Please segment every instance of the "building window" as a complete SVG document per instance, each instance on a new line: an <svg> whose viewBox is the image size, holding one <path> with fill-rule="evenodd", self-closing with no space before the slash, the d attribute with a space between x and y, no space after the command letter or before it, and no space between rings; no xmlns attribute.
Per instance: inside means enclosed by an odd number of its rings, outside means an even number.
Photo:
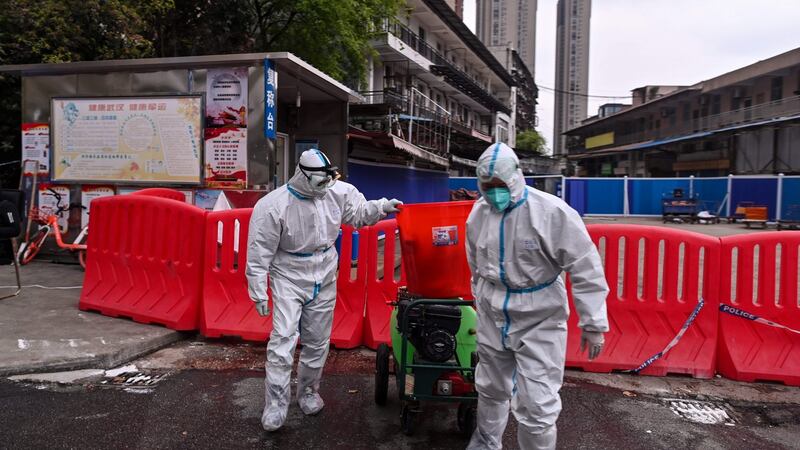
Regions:
<svg viewBox="0 0 800 450"><path fill-rule="evenodd" d="M418 29L419 33L418 34L420 41L425 42L426 40L426 32L424 28L420 27Z"/></svg>
<svg viewBox="0 0 800 450"><path fill-rule="evenodd" d="M719 95L712 96L711 114L714 115L720 114L721 110L721 96Z"/></svg>
<svg viewBox="0 0 800 450"><path fill-rule="evenodd" d="M771 93L770 100L773 101L781 100L783 96L782 89L783 91L783 77L774 77L771 81Z"/></svg>

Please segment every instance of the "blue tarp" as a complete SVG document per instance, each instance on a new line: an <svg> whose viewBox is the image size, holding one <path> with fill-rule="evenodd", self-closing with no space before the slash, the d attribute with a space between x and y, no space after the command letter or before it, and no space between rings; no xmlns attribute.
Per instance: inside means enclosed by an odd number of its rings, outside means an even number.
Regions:
<svg viewBox="0 0 800 450"><path fill-rule="evenodd" d="M693 182L695 197L699 199L702 208L710 211L715 214L719 211L723 215L728 214L724 207L720 210L727 193L727 179L713 179L695 178Z"/></svg>
<svg viewBox="0 0 800 450"><path fill-rule="evenodd" d="M719 211L723 216L729 213L724 207L727 193L728 178L707 178L695 177L691 183L689 178L671 179L644 179L628 178L629 196L629 213L635 215L661 215L661 199L664 194L670 195L675 188L682 188L687 198L691 191L700 202L700 207L715 213ZM581 214L617 215L624 214L624 178L566 178L566 202ZM738 202L748 201L769 207L769 220L775 220L777 212L777 177L752 178L742 177L733 177L732 185L731 210L735 209ZM784 182L781 207L783 219L800 220L800 176L785 176ZM449 178L448 185L450 190L460 189L477 190L477 179L468 177ZM556 195L560 195L560 179L556 183ZM533 179L526 178L526 184L534 185Z"/></svg>
<svg viewBox="0 0 800 450"><path fill-rule="evenodd" d="M374 199L383 197L399 199L406 203L440 202L449 200L448 172L424 170L398 166L381 165L360 163L351 161L348 165L348 182L354 185L364 194L367 199Z"/></svg>
<svg viewBox="0 0 800 450"><path fill-rule="evenodd" d="M800 177L784 177L782 191L782 210L781 219L783 220L800 221Z"/></svg>
<svg viewBox="0 0 800 450"><path fill-rule="evenodd" d="M567 179L567 201L579 214L612 215L619 215L624 214L624 179L618 178L609 178L607 179Z"/></svg>
<svg viewBox="0 0 800 450"><path fill-rule="evenodd" d="M478 191L477 178L473 177L455 177L453 178L449 178L449 190L456 190L462 188L472 191Z"/></svg>
<svg viewBox="0 0 800 450"><path fill-rule="evenodd" d="M740 202L750 202L768 207L768 216L770 220L774 220L776 216L777 198L777 178L740 178L734 177L732 184L731 208L733 212Z"/></svg>
<svg viewBox="0 0 800 450"><path fill-rule="evenodd" d="M672 196L674 189L678 188L683 189L684 196L689 197L690 191L690 184L688 179L628 179L629 187L629 213L635 215L658 215L662 214L662 207L661 203L664 196Z"/></svg>

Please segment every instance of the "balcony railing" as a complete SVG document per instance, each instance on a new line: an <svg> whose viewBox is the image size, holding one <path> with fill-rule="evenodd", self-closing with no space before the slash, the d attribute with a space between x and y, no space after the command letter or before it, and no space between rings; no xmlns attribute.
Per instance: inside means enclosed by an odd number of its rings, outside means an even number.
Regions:
<svg viewBox="0 0 800 450"><path fill-rule="evenodd" d="M392 34L431 62L435 74L444 76L448 83L465 93L492 111L498 110L509 113L510 111L507 105L498 99L482 85L477 78L468 74L461 68L449 60L433 47L407 27L395 21L391 21L384 24L383 32Z"/></svg>
<svg viewBox="0 0 800 450"><path fill-rule="evenodd" d="M380 91L363 91L359 93L366 100L361 104L387 105L393 109L400 110L406 107L407 103L406 97L393 90L388 89Z"/></svg>
<svg viewBox="0 0 800 450"><path fill-rule="evenodd" d="M800 114L800 95L786 98L745 108L728 111L718 114L694 118L688 120L676 121L676 125L669 125L669 118L660 117L661 123L667 122L666 126L662 125L659 129L646 130L628 133L621 133L615 132L614 146L624 145L647 141L679 137L701 132L720 130L729 127L749 124L774 118ZM584 151L584 142L580 140L573 140L569 146L571 150L578 152Z"/></svg>
<svg viewBox="0 0 800 450"><path fill-rule="evenodd" d="M374 111L366 114L359 114L355 107L351 113L351 123L368 131L379 131L389 133L440 156L445 156L449 154L449 143L451 124L450 113L445 108L412 87L407 95L403 96L392 90L362 92L361 94L365 99L364 105L390 105L389 113L381 116L376 116Z"/></svg>

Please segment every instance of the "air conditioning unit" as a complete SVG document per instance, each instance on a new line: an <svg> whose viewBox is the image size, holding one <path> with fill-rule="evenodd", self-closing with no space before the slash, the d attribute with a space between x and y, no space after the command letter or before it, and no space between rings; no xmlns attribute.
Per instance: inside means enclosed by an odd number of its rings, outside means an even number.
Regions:
<svg viewBox="0 0 800 450"><path fill-rule="evenodd" d="M732 96L734 97L732 98L741 98L745 96L745 89L742 87L737 87L735 88L734 88Z"/></svg>
<svg viewBox="0 0 800 450"><path fill-rule="evenodd" d="M707 105L709 101L709 99L707 95L703 95L699 97L699 104L702 105Z"/></svg>

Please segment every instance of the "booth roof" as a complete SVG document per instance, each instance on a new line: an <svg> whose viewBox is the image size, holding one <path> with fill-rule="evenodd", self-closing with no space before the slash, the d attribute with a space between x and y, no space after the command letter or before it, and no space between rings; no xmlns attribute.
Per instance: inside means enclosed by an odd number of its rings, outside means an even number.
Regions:
<svg viewBox="0 0 800 450"><path fill-rule="evenodd" d="M0 66L0 72L24 76L63 75L87 73L101 73L170 70L179 69L202 69L220 67L254 66L263 64L264 59L269 59L275 62L280 76L300 79L305 83L310 84L339 100L352 103L364 101L362 96L290 52L274 52L269 53L234 54L164 58L154 58L56 63Z"/></svg>

